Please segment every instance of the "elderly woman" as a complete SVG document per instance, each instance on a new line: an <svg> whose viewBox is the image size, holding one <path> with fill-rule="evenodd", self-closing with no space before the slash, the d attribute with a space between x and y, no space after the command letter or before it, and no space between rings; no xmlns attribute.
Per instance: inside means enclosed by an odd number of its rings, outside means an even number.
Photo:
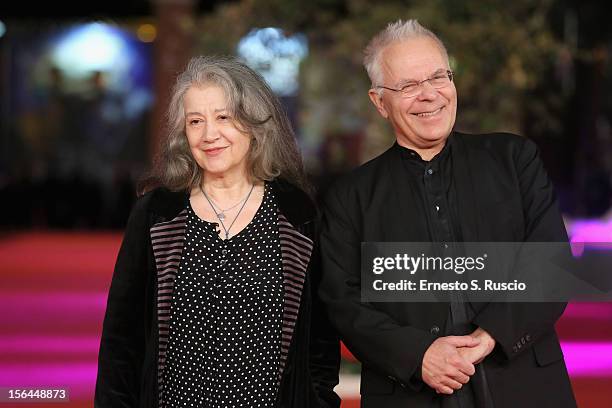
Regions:
<svg viewBox="0 0 612 408"><path fill-rule="evenodd" d="M318 281L317 250L313 240L315 209L308 193L302 163L290 125L276 97L258 74L231 57L196 57L177 79L169 110L169 134L158 164L158 187L141 196L130 216L111 284L101 342L95 400L95 407L338 407L339 400L332 390L338 381L339 347L315 295Z"/></svg>

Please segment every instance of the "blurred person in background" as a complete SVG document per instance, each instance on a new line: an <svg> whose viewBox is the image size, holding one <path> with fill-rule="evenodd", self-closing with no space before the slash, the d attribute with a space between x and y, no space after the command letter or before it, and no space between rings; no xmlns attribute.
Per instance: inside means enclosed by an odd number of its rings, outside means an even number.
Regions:
<svg viewBox="0 0 612 408"><path fill-rule="evenodd" d="M512 134L467 135L454 130L457 105L457 94L446 49L438 37L414 20L400 21L391 24L372 39L365 52L364 64L372 83L369 96L381 116L390 122L397 142L383 154L352 172L330 189L325 201L321 240L323 268L321 296L328 308L331 321L350 350L362 363L361 390L363 408L439 407L452 408L576 407L574 397L554 324L563 312L566 303L472 303L460 292L453 292L450 302L425 303L397 302L370 303L361 301L360 249L363 242L567 242L567 236L552 186L532 141Z"/></svg>
<svg viewBox="0 0 612 408"><path fill-rule="evenodd" d="M95 398L95 407L339 407L339 399L332 390L338 382L339 344L315 295L320 278L314 230L316 210L311 199L294 134L277 98L259 74L231 57L195 57L177 78L168 113L169 132L153 180L159 186L149 190L134 204L112 278L101 342Z"/></svg>

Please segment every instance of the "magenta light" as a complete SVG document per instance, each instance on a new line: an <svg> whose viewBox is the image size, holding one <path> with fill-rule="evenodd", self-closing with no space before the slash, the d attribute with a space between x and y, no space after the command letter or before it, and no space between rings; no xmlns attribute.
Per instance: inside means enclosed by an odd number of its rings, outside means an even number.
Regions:
<svg viewBox="0 0 612 408"><path fill-rule="evenodd" d="M9 305L21 307L51 307L57 309L69 308L84 309L88 313L93 307L95 310L104 309L106 305L107 295L106 291L85 292L81 291L77 292L44 292L40 293L34 292L23 292L19 293L2 291L0 300L3 305Z"/></svg>
<svg viewBox="0 0 612 408"><path fill-rule="evenodd" d="M100 292L80 293L34 293L30 292L20 293L2 292L0 294L0 308L5 311L0 318L0 332L17 332L21 329L28 327L39 334L41 329L51 326L55 332L60 331L66 326L101 324L106 306L107 293Z"/></svg>
<svg viewBox="0 0 612 408"><path fill-rule="evenodd" d="M91 400L95 386L95 382L97 371L97 362L90 363L60 363L4 364L0 365L0 385L4 387L61 387L69 389L70 400Z"/></svg>
<svg viewBox="0 0 612 408"><path fill-rule="evenodd" d="M0 349L3 355L11 355L20 354L37 355L50 353L71 354L92 354L97 355L100 342L99 336L59 336L11 335L0 336Z"/></svg>
<svg viewBox="0 0 612 408"><path fill-rule="evenodd" d="M612 343L608 342L563 342L561 344L569 374L573 377L584 377L607 376L612 375Z"/></svg>
<svg viewBox="0 0 612 408"><path fill-rule="evenodd" d="M587 319L590 321L594 320L601 321L606 321L606 325L612 323L612 303L605 303L569 303L564 311L562 319ZM581 323L577 322L575 323L579 324Z"/></svg>
<svg viewBox="0 0 612 408"><path fill-rule="evenodd" d="M606 243L610 244L612 241L612 218L608 220L576 220L570 223L568 230L572 242L599 243ZM609 250L612 246L608 246Z"/></svg>

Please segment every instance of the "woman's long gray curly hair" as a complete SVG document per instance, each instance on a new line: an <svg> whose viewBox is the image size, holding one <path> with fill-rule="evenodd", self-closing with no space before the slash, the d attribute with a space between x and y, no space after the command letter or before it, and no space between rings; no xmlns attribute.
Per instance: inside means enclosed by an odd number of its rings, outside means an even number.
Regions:
<svg viewBox="0 0 612 408"><path fill-rule="evenodd" d="M164 141L154 169L154 179L160 184L173 191L189 191L202 182L202 170L191 154L185 131L185 113L182 101L188 89L193 86L203 86L212 84L222 88L226 96L229 110L237 128L251 136L250 148L246 158L249 175L253 181L281 178L308 192L310 188L304 170L302 160L291 125L278 99L262 77L246 65L233 57L225 56L199 56L191 59L186 68L177 78L172 94L167 115L168 135Z"/></svg>

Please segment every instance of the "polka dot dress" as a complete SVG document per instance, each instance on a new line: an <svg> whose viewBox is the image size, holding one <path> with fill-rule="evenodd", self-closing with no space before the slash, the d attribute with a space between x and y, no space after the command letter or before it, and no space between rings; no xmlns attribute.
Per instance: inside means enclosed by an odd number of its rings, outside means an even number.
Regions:
<svg viewBox="0 0 612 408"><path fill-rule="evenodd" d="M228 240L222 240L216 230L216 225L200 219L189 205L187 211L185 249L176 279L169 330L169 340L162 387L162 402L165 407L273 407L278 389L281 336L283 287L282 266L276 204L271 189L266 185L262 204L247 227Z"/></svg>

